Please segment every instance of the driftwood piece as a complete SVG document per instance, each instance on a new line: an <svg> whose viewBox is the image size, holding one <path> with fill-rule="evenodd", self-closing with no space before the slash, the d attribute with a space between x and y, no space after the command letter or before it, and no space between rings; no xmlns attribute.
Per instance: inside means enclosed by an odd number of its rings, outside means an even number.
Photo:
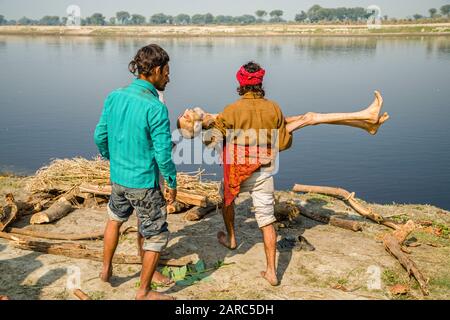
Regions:
<svg viewBox="0 0 450 320"><path fill-rule="evenodd" d="M383 243L385 248L391 255L395 257L406 270L410 276L412 275L418 282L421 290L424 295L429 295L428 285L428 281L422 274L415 263L411 260L403 250L402 245L405 240L410 233L415 229L415 223L410 219L407 223L399 227L398 229L391 233L389 233L383 237Z"/></svg>
<svg viewBox="0 0 450 320"><path fill-rule="evenodd" d="M200 207L196 206L192 208L185 212L184 219L188 221L196 221L200 220L209 213L213 211L216 207L217 206L209 205L206 207Z"/></svg>
<svg viewBox="0 0 450 320"><path fill-rule="evenodd" d="M298 192L323 194L331 196L340 198L347 202L357 213L377 223L382 224L388 227L395 229L399 227L395 222L389 221L385 219L380 215L374 212L369 208L365 207L361 204L354 198L355 194L341 188L329 187L307 185L295 184L292 191Z"/></svg>
<svg viewBox="0 0 450 320"><path fill-rule="evenodd" d="M0 231L2 231L17 218L19 210L18 206L15 201L14 198L13 194L10 193L6 194L5 199L7 205L0 211L1 214L0 219Z"/></svg>
<svg viewBox="0 0 450 320"><path fill-rule="evenodd" d="M75 289L74 291L73 289L73 294L78 298L81 300L92 300L89 296L80 289Z"/></svg>
<svg viewBox="0 0 450 320"><path fill-rule="evenodd" d="M70 258L85 259L97 261L103 261L103 251L101 250L89 248L84 245L76 243L55 243L30 240L16 236L9 235L10 240L12 240L12 244L19 249L28 250L49 254L65 256ZM113 263L118 264L141 264L141 257L136 255L129 255L121 253L114 254ZM159 265L176 266L185 266L193 261L189 258L182 258L178 259L159 259Z"/></svg>
<svg viewBox="0 0 450 320"><path fill-rule="evenodd" d="M28 230L17 228L9 227L11 228L7 228L8 233L14 235L23 235L36 238L40 238L54 240L66 240L70 241L81 240L91 240L102 239L104 235L104 231L93 232L81 234L74 234L56 233L46 232L40 231ZM120 232L123 234L130 232L137 232L137 229L134 227L129 227ZM1 233L0 237L2 237Z"/></svg>
<svg viewBox="0 0 450 320"><path fill-rule="evenodd" d="M332 225L338 227L354 231L361 231L362 227L360 223L356 221L353 221L340 218L337 216L330 216L332 217L321 215L315 212L313 212L302 207L300 210L300 214L313 220L323 223Z"/></svg>
<svg viewBox="0 0 450 320"><path fill-rule="evenodd" d="M190 206L186 204L176 201L174 203L170 204L167 205L167 213L170 214L179 213L189 208Z"/></svg>
<svg viewBox="0 0 450 320"><path fill-rule="evenodd" d="M72 209L72 204L64 197L62 197L59 199L46 210L35 214L31 217L30 224L39 224L52 222L57 220L67 215Z"/></svg>
<svg viewBox="0 0 450 320"><path fill-rule="evenodd" d="M362 231L363 229L361 225L358 221L354 221L340 218L336 216L331 216L329 219L329 224L338 227L346 229L357 232L358 231Z"/></svg>

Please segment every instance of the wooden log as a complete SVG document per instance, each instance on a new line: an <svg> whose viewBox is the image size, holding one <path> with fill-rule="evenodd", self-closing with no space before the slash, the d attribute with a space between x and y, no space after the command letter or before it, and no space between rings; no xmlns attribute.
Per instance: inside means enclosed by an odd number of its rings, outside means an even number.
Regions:
<svg viewBox="0 0 450 320"><path fill-rule="evenodd" d="M209 213L215 210L216 206L210 205L204 208L196 206L190 209L185 213L184 218L185 220L190 221L196 221L200 220Z"/></svg>
<svg viewBox="0 0 450 320"><path fill-rule="evenodd" d="M316 221L323 223L332 225L337 227L346 229L354 231L362 231L362 227L360 223L356 221L354 221L343 219L335 215L334 215L330 217L322 215L319 214L306 209L302 207L300 210L300 214L309 218Z"/></svg>
<svg viewBox="0 0 450 320"><path fill-rule="evenodd" d="M177 191L177 195L176 200L182 203L195 206L206 207L207 205L207 198L204 196L192 193L191 192ZM101 195L110 195L112 191L112 186L96 186L83 184L79 186L80 192L84 192L96 194Z"/></svg>
<svg viewBox="0 0 450 320"><path fill-rule="evenodd" d="M179 213L184 210L188 209L190 206L186 204L176 201L174 203L170 204L167 205L167 213L170 214Z"/></svg>
<svg viewBox="0 0 450 320"><path fill-rule="evenodd" d="M417 266L407 255L402 249L402 245L405 240L410 233L415 229L415 225L413 221L409 220L405 225L399 227L395 232L389 233L383 237L383 243L385 248L391 255L395 257L406 270L411 277L412 274L419 284L421 290L424 295L429 295L428 285L428 281L423 275L420 271Z"/></svg>
<svg viewBox="0 0 450 320"><path fill-rule="evenodd" d="M10 224L15 221L18 215L19 209L14 199L14 198L13 194L10 193L6 194L5 199L7 205L6 206L2 208L1 212L0 227L0 231L2 231Z"/></svg>
<svg viewBox="0 0 450 320"><path fill-rule="evenodd" d="M300 210L300 214L311 219L322 223L327 224L329 223L329 217L326 217L324 216L308 210L302 207Z"/></svg>
<svg viewBox="0 0 450 320"><path fill-rule="evenodd" d="M65 216L72 211L72 204L64 197L62 197L59 199L46 210L35 214L31 217L30 224L39 224L52 222L57 220Z"/></svg>
<svg viewBox="0 0 450 320"><path fill-rule="evenodd" d="M177 194L176 201L195 206L203 207L207 207L207 198L204 196L185 192L179 191L177 191Z"/></svg>
<svg viewBox="0 0 450 320"><path fill-rule="evenodd" d="M99 195L110 196L112 191L112 187L111 185L107 185L101 186L97 185L81 184L79 187L79 191L85 193L87 193Z"/></svg>
<svg viewBox="0 0 450 320"><path fill-rule="evenodd" d="M75 289L74 291L73 289L73 294L78 298L81 300L92 300L89 296L80 289Z"/></svg>
<svg viewBox="0 0 450 320"><path fill-rule="evenodd" d="M72 234L56 233L28 230L10 227L11 228L7 228L8 234L23 235L36 238L48 239L53 240L66 240L70 241L81 240L91 240L102 239L105 233L102 231L93 232L81 234ZM137 229L134 227L129 227L122 231L121 230L121 235L129 232L137 232Z"/></svg>
<svg viewBox="0 0 450 320"><path fill-rule="evenodd" d="M76 243L55 243L30 240L16 236L10 236L12 241L12 245L20 249L27 250L49 254L65 256L70 258L85 259L96 261L103 261L103 251L101 250L89 248L84 245ZM113 263L118 264L141 264L141 257L137 255L129 255L121 253L116 253L113 259ZM159 265L176 266L183 266L193 262L189 257L184 257L179 259L159 259Z"/></svg>
<svg viewBox="0 0 450 320"><path fill-rule="evenodd" d="M12 241L19 239L13 235L6 232L0 231L0 238L3 238L9 240L14 240Z"/></svg>
<svg viewBox="0 0 450 320"><path fill-rule="evenodd" d="M363 229L361 225L358 221L354 221L340 218L336 216L331 216L330 219L329 224L338 227L346 229L357 232L358 231L362 231Z"/></svg>
<svg viewBox="0 0 450 320"><path fill-rule="evenodd" d="M374 212L370 208L366 208L355 199L354 200L355 192L351 193L345 189L332 187L328 187L307 185L295 184L292 191L298 192L323 194L343 199L345 201L359 214L377 223L382 224L393 229L397 229L398 225L391 221L386 220L380 215Z"/></svg>

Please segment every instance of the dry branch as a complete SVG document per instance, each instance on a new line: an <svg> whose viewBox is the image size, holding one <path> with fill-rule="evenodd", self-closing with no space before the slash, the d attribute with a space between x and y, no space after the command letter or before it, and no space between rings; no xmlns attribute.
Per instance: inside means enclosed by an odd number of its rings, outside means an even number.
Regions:
<svg viewBox="0 0 450 320"><path fill-rule="evenodd" d="M422 274L415 263L411 260L403 250L402 245L405 240L410 233L415 229L415 225L413 221L409 220L406 224L399 227L398 229L391 233L389 233L383 237L383 243L385 248L391 255L395 257L406 270L410 276L412 275L418 282L421 290L424 295L429 295L428 282Z"/></svg>
<svg viewBox="0 0 450 320"><path fill-rule="evenodd" d="M330 216L321 215L315 212L310 211L303 207L301 207L300 210L300 214L313 220L323 223L332 225L338 227L354 231L361 231L362 227L360 223L356 221L353 221L340 218L336 215Z"/></svg>
<svg viewBox="0 0 450 320"><path fill-rule="evenodd" d="M103 261L103 251L96 249L88 248L84 245L75 243L54 243L39 241L28 240L20 237L9 235L13 245L19 249L28 250L49 254L60 255L72 258L93 260L96 261ZM141 257L136 255L129 255L121 253L116 253L113 259L113 263L120 264L141 264ZM178 259L160 259L158 264L170 266L183 266L192 262L192 260L188 258L182 258Z"/></svg>
<svg viewBox="0 0 450 320"><path fill-rule="evenodd" d="M332 187L314 186L308 185L294 184L293 191L297 192L312 193L323 194L343 199L345 201L358 213L363 216L377 223L382 224L393 229L397 229L399 226L393 222L385 219L380 215L374 212L370 209L365 207L357 201L354 197L356 193L351 193L345 189Z"/></svg>
<svg viewBox="0 0 450 320"><path fill-rule="evenodd" d="M336 216L331 216L329 219L329 224L338 227L346 229L357 232L358 231L362 231L363 229L361 225L358 221L354 221L340 218Z"/></svg>
<svg viewBox="0 0 450 320"><path fill-rule="evenodd" d="M56 233L37 231L14 228L12 227L7 229L9 234L16 235L23 235L31 237L38 238L54 240L66 240L70 241L81 240L91 240L102 239L104 235L103 231L94 232L81 234L70 234ZM121 235L129 232L135 232L138 230L134 227L129 227L122 231L121 230Z"/></svg>

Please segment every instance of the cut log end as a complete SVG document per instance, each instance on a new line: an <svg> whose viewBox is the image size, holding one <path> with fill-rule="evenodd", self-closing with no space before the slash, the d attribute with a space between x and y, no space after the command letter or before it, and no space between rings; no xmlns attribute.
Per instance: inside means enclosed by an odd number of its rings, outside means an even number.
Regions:
<svg viewBox="0 0 450 320"><path fill-rule="evenodd" d="M89 296L80 289L75 289L74 291L73 289L73 294L78 298L81 300L92 300Z"/></svg>
<svg viewBox="0 0 450 320"><path fill-rule="evenodd" d="M62 197L59 199L46 210L35 214L31 217L30 224L40 224L52 222L57 220L65 216L72 211L72 204L64 197Z"/></svg>

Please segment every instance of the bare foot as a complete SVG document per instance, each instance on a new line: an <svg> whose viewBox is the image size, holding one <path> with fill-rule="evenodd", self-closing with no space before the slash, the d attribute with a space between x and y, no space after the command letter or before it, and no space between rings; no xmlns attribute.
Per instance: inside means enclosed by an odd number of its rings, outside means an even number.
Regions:
<svg viewBox="0 0 450 320"><path fill-rule="evenodd" d="M108 269L104 269L99 275L100 279L104 282L109 282L112 275L112 269L111 267Z"/></svg>
<svg viewBox="0 0 450 320"><path fill-rule="evenodd" d="M375 135L377 132L380 126L387 121L390 117L386 111L379 119L377 123L375 124L368 124L368 126L366 130L372 135Z"/></svg>
<svg viewBox="0 0 450 320"><path fill-rule="evenodd" d="M231 238L229 242L227 235L222 231L219 231L217 234L217 236L218 242L227 248L231 250L237 249L235 248L237 247L236 240Z"/></svg>
<svg viewBox="0 0 450 320"><path fill-rule="evenodd" d="M175 300L175 298L171 296L161 293L154 291L150 291L148 292L138 292L135 297L136 300Z"/></svg>
<svg viewBox="0 0 450 320"><path fill-rule="evenodd" d="M153 275L152 281L156 284L162 286L169 286L175 283L175 282L168 277L164 276L164 275L157 271L155 271Z"/></svg>
<svg viewBox="0 0 450 320"><path fill-rule="evenodd" d="M265 271L261 271L261 276L266 280L273 286L277 286L279 283L277 278L275 274L270 274L272 275L267 274Z"/></svg>
<svg viewBox="0 0 450 320"><path fill-rule="evenodd" d="M382 108L383 103L383 99L379 91L374 91L375 97L375 98L371 105L365 110L368 114L368 119L366 120L368 123L375 124L379 121L379 115Z"/></svg>

